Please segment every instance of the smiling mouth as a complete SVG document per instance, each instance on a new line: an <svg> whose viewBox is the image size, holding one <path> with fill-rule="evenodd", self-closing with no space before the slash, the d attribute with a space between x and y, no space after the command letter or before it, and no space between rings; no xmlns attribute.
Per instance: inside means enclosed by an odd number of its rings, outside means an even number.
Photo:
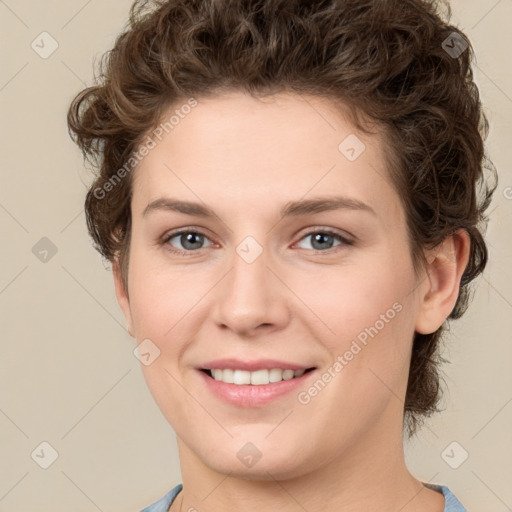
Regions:
<svg viewBox="0 0 512 512"><path fill-rule="evenodd" d="M283 380L291 380L299 377L314 370L314 367L303 370L294 370L288 369L284 370L277 368L269 370L264 369L253 371L226 369L202 369L200 370L214 380L223 382L227 384L259 386L257 385L266 385L279 382Z"/></svg>

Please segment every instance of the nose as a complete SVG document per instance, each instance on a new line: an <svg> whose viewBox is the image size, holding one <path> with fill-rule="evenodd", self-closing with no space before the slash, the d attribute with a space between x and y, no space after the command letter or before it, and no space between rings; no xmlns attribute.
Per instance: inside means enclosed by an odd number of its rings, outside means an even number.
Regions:
<svg viewBox="0 0 512 512"><path fill-rule="evenodd" d="M251 264L235 252L231 261L231 267L217 288L215 297L214 320L221 329L228 329L234 332L238 337L253 338L262 332L268 333L274 330L283 329L289 320L289 300L287 287L279 277L277 272L268 266L269 261L264 250Z"/></svg>

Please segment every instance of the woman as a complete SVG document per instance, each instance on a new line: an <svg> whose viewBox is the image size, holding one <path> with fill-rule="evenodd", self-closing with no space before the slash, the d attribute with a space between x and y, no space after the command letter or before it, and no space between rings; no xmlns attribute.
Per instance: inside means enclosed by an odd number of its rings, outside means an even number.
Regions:
<svg viewBox="0 0 512 512"><path fill-rule="evenodd" d="M129 25L106 56L99 83L77 94L68 112L69 131L86 156L96 161L99 173L86 198L87 224L99 252L112 262L117 298L126 318L151 393L177 435L183 481L145 511L308 510L451 512L466 510L445 485L417 481L405 466L402 435L413 436L426 416L436 411L439 397L438 346L446 319L460 318L468 304L468 285L486 266L487 252L480 225L494 189L483 180L487 123L471 73L472 47L463 34L436 13L436 2L420 0L247 0L171 0L133 3Z"/></svg>

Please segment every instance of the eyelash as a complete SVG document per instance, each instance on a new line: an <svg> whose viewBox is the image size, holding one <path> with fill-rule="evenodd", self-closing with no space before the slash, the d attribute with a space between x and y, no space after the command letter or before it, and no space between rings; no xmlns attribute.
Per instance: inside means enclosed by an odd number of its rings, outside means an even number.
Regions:
<svg viewBox="0 0 512 512"><path fill-rule="evenodd" d="M166 246L166 249L175 254L182 256L188 256L199 251L200 249L186 251L174 248L169 243L170 240L182 234L191 234L189 233L200 235L208 239L207 235L199 231L188 229L182 229L165 235L161 242L161 244ZM318 233L335 237L342 243L339 245L323 251L312 249L316 253L323 253L332 254L338 251L336 249L343 245L349 246L353 245L353 241L349 240L333 230L327 229L319 229L317 230L306 233L299 241L303 240L303 239Z"/></svg>

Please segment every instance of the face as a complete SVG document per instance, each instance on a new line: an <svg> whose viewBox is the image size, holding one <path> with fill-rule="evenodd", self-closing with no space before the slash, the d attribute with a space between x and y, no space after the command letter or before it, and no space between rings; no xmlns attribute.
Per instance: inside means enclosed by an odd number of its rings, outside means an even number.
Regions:
<svg viewBox="0 0 512 512"><path fill-rule="evenodd" d="M235 92L202 100L158 140L135 171L132 204L132 227L127 296L116 273L117 294L133 336L148 349L142 368L147 384L159 407L176 432L182 447L209 469L250 478L289 477L301 475L341 458L345 460L384 445L392 436L401 436L403 407L413 335L421 314L419 295L422 289L413 269L403 208L385 167L383 138L360 134L327 99L282 94L259 100ZM244 370L216 373L226 380L253 379L254 385L216 381L205 370ZM264 371L271 369L299 370L291 380L289 372ZM282 374L286 380L259 385L269 378L280 379Z"/></svg>

